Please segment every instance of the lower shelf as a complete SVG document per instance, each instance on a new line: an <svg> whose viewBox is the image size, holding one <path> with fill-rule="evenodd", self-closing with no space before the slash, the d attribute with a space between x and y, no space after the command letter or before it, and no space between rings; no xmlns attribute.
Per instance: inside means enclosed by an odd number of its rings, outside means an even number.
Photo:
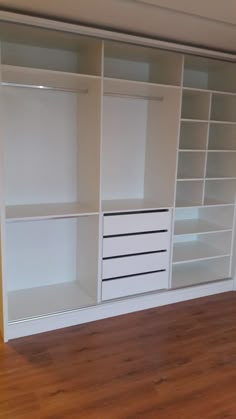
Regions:
<svg viewBox="0 0 236 419"><path fill-rule="evenodd" d="M136 210L150 210L154 209L167 208L171 206L170 203L166 202L167 203L163 202L152 201L145 199L117 199L112 200L103 200L102 203L102 210L104 213L115 212L131 211Z"/></svg>
<svg viewBox="0 0 236 419"><path fill-rule="evenodd" d="M174 244L173 259L173 263L175 264L192 261L204 259L211 259L226 256L228 256L230 252L226 250L220 250L212 245L207 244L199 240L189 241L190 242L178 243Z"/></svg>
<svg viewBox="0 0 236 419"><path fill-rule="evenodd" d="M190 286L203 284L229 278L229 270L230 258L226 257L215 260L199 262L194 262L176 265L173 266L172 277L172 281L171 288L173 289L182 288Z"/></svg>
<svg viewBox="0 0 236 419"><path fill-rule="evenodd" d="M97 304L96 302L83 291L76 282L70 282L53 285L13 291L8 292L9 317L9 321L14 321L43 316L80 308Z"/></svg>

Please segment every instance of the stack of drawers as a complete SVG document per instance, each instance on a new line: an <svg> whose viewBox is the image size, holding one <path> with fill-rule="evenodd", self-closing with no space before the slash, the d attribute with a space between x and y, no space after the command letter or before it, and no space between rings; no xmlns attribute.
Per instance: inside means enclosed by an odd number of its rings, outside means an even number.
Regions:
<svg viewBox="0 0 236 419"><path fill-rule="evenodd" d="M109 214L105 214L103 220L103 251L102 274L102 301L168 288L170 236L171 216L170 210L162 210Z"/></svg>

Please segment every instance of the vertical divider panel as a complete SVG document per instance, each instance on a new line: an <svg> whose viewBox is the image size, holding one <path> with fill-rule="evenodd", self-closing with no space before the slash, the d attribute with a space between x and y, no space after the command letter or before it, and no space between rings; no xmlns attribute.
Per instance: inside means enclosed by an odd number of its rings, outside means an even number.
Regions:
<svg viewBox="0 0 236 419"><path fill-rule="evenodd" d="M175 213L175 209L176 211L175 204L176 200L177 182L178 165L179 157L179 148L180 142L181 122L182 103L183 93L183 89L184 73L185 57L186 56L182 55L182 65L181 82L180 86L181 90L179 108L179 119L178 130L177 137L178 135L176 153L175 174L175 180L173 208L172 214L171 229L171 233L170 254L170 259L169 280L169 284L168 288L171 289L172 287L172 270L173 255L174 237L174 233Z"/></svg>
<svg viewBox="0 0 236 419"><path fill-rule="evenodd" d="M104 82L104 65L105 58L104 45L104 41L102 41L101 48L101 79L100 102L100 150L99 173L99 216L98 245L98 264L97 287L97 303L101 303L102 297L102 261L103 247L102 249L103 243L103 224L102 201L102 157L103 135L103 115L104 109L103 104Z"/></svg>
<svg viewBox="0 0 236 419"><path fill-rule="evenodd" d="M2 116L2 88L0 84L0 87L0 332L4 341L7 342L8 340L8 305L7 282L5 267L5 229L5 224L6 220L5 213L4 173L4 142L2 126L1 118ZM1 43L0 45L0 69L1 67ZM0 70L0 82L1 84L2 78L2 73Z"/></svg>
<svg viewBox="0 0 236 419"><path fill-rule="evenodd" d="M210 94L209 104L208 117L207 134L206 149L205 158L204 175L203 183L202 200L202 205L204 205L205 194L206 176L207 170L208 152L209 145L210 127L211 112L212 102L212 94Z"/></svg>

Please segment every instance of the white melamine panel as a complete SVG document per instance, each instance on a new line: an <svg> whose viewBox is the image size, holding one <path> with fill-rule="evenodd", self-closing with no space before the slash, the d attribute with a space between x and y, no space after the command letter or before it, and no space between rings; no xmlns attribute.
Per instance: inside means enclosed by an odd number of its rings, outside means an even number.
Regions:
<svg viewBox="0 0 236 419"><path fill-rule="evenodd" d="M82 307L87 307L96 304L96 300L92 299L79 285L78 282L67 282L58 284L36 287L11 291L8 293L9 305L9 320L10 322L36 317L45 316L49 314L60 313L81 308Z"/></svg>
<svg viewBox="0 0 236 419"><path fill-rule="evenodd" d="M109 257L114 256L131 254L147 252L160 250L164 250L169 249L170 241L170 232L158 232L160 233L142 234L138 234L127 236L103 238L103 257Z"/></svg>
<svg viewBox="0 0 236 419"><path fill-rule="evenodd" d="M183 82L184 86L189 87L203 89L216 90L230 92L236 92L235 71L235 65L232 63L202 57L189 55L188 57L186 54L184 61L185 61L184 72L184 80Z"/></svg>
<svg viewBox="0 0 236 419"><path fill-rule="evenodd" d="M172 288L179 288L202 284L227 278L229 277L230 258L228 257L227 257L206 261L186 263L182 264L174 265L172 272Z"/></svg>
<svg viewBox="0 0 236 419"><path fill-rule="evenodd" d="M103 281L102 286L102 299L103 301L137 294L159 290L168 288L168 274L165 270L164 272L158 272L150 274L139 275L132 277L127 277L114 280Z"/></svg>
<svg viewBox="0 0 236 419"><path fill-rule="evenodd" d="M184 90L183 92L182 105L182 113L181 115L183 119L209 120L210 94L202 92L200 92L192 90Z"/></svg>
<svg viewBox="0 0 236 419"><path fill-rule="evenodd" d="M103 122L103 145L102 174L102 197L104 200L142 198L144 197L144 181L145 161L147 110L147 101L121 98L104 97Z"/></svg>
<svg viewBox="0 0 236 419"><path fill-rule="evenodd" d="M60 92L37 89L25 89L13 87L3 87L3 133L5 145L6 204L14 205L60 203L78 202L98 208L100 145L100 83L94 81L87 94L77 95L72 93ZM89 118L92 118L93 123L87 124Z"/></svg>
<svg viewBox="0 0 236 419"><path fill-rule="evenodd" d="M208 124L206 123L187 121L182 121L181 123L180 136L180 140L179 147L181 151L181 149L188 150L206 150Z"/></svg>
<svg viewBox="0 0 236 419"><path fill-rule="evenodd" d="M173 254L173 263L187 262L196 260L216 258L222 256L229 256L231 249L231 232L220 232L222 233L206 234L202 235L182 236L176 236L175 238Z"/></svg>
<svg viewBox="0 0 236 419"><path fill-rule="evenodd" d="M104 56L105 56L104 65L104 73L106 77L126 79L171 85L180 85L181 81L182 65L182 56L168 51L142 47L128 44L108 41L105 41Z"/></svg>
<svg viewBox="0 0 236 419"><path fill-rule="evenodd" d="M203 181L197 181L199 180L195 181L188 181L180 182L182 181L177 182L176 195L176 207L185 207L198 206L202 204L203 186Z"/></svg>
<svg viewBox="0 0 236 419"><path fill-rule="evenodd" d="M205 152L198 152L194 153L188 152L183 152L179 151L178 164L178 168L177 177L178 179L182 179L203 178L204 176L205 160L206 155Z"/></svg>
<svg viewBox="0 0 236 419"><path fill-rule="evenodd" d="M97 287L98 251L98 216L88 216L75 219L70 219L50 220L25 222L9 223L6 228L6 270L8 282L8 288L9 292L33 288L50 286L77 281L83 289L87 291L90 296L95 298L95 291Z"/></svg>
<svg viewBox="0 0 236 419"><path fill-rule="evenodd" d="M167 211L148 212L140 213L135 213L115 215L110 215L104 216L103 234L104 236L111 235L127 234L131 233L140 232L150 231L165 230L169 230L171 225L171 212L167 210Z"/></svg>
<svg viewBox="0 0 236 419"><path fill-rule="evenodd" d="M175 214L174 235L193 234L200 234L208 232L214 232L228 230L233 230L233 222L234 210L233 206L225 207L216 207L181 209L176 209Z"/></svg>
<svg viewBox="0 0 236 419"><path fill-rule="evenodd" d="M213 94L212 98L211 115L211 120L215 121L219 121L236 122L236 96L217 94Z"/></svg>
<svg viewBox="0 0 236 419"><path fill-rule="evenodd" d="M145 84L141 97L137 98L132 92L134 85L125 82L120 96L125 94L125 86L128 86L127 95L133 97L107 97L109 83L105 82L105 89L103 121L102 166L102 201L118 201L119 210L119 201L128 200L128 204L132 199L155 203L152 207L163 207L173 206L175 176L179 118L180 96L179 90L165 87L154 87L157 95L157 100L147 100L145 93L146 89ZM113 81L109 89L110 94L117 96L117 89L121 90L120 83L112 89Z"/></svg>
<svg viewBox="0 0 236 419"><path fill-rule="evenodd" d="M91 207L79 204L79 203L74 202L72 203L38 204L34 205L26 205L6 206L6 217L8 221L12 222L24 220L26 221L31 220L49 219L56 218L71 217L75 217L79 215L91 215L96 212L96 209Z"/></svg>
<svg viewBox="0 0 236 419"><path fill-rule="evenodd" d="M236 153L227 153L221 152L223 153L208 153L207 160L207 164L206 177L209 178L219 178L236 177Z"/></svg>
<svg viewBox="0 0 236 419"><path fill-rule="evenodd" d="M226 124L210 124L209 138L209 142L208 146L209 150L226 150L224 151L235 150L236 152L236 125Z"/></svg>
<svg viewBox="0 0 236 419"><path fill-rule="evenodd" d="M8 84L13 84L29 86L34 86L42 89L47 88L66 90L78 90L85 91L91 89L93 85L92 84L94 80L99 79L99 77L76 74L51 70L40 69L6 65L2 65L1 69L2 73L2 79L3 83Z"/></svg>
<svg viewBox="0 0 236 419"><path fill-rule="evenodd" d="M140 255L119 257L118 258L104 259L102 269L102 278L105 279L119 277L141 273L156 271L157 270L168 269L169 261L169 254L166 250L165 252L145 254Z"/></svg>
<svg viewBox="0 0 236 419"><path fill-rule="evenodd" d="M2 50L2 63L11 65L37 68L41 68L79 73L92 74L101 75L102 60L101 49L102 41L92 38L88 38L84 36L57 31L51 31L46 29L14 24L9 24L7 29L6 24L2 24L1 30Z"/></svg>
<svg viewBox="0 0 236 419"><path fill-rule="evenodd" d="M102 203L102 212L106 213L121 212L125 212L138 210L142 211L143 210L150 210L157 209L166 208L166 205L163 205L163 201L160 200L160 202L147 199L124 199L122 200L103 200Z"/></svg>
<svg viewBox="0 0 236 419"><path fill-rule="evenodd" d="M236 184L236 180L232 179L229 179L225 180L207 180L205 184L205 188L204 205L230 204L235 204Z"/></svg>

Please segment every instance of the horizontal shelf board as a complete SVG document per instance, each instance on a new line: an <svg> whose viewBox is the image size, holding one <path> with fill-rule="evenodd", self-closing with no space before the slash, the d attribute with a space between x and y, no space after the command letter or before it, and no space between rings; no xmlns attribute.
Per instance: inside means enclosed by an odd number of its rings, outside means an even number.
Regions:
<svg viewBox="0 0 236 419"><path fill-rule="evenodd" d="M216 258L224 256L229 256L229 252L224 252L212 246L206 244L202 241L195 240L197 241L191 241L182 243L178 243L174 244L173 257L173 264L194 261L199 260L203 260Z"/></svg>
<svg viewBox="0 0 236 419"><path fill-rule="evenodd" d="M228 231L231 231L232 229L212 223L210 223L204 220L198 219L189 219L187 220L179 220L175 221L174 232L175 235L196 234L209 233Z"/></svg>
<svg viewBox="0 0 236 419"><path fill-rule="evenodd" d="M236 124L236 121L232 121L214 120L204 119L186 118L181 118L181 122L190 122L188 123L194 122L201 123L218 124L223 124L232 125Z"/></svg>
<svg viewBox="0 0 236 419"><path fill-rule="evenodd" d="M191 87L187 86L183 86L183 90L186 91L193 91L197 93L197 92L208 93L218 94L225 95L236 96L236 92L232 92L217 90L207 89Z"/></svg>
<svg viewBox="0 0 236 419"><path fill-rule="evenodd" d="M160 88L165 88L179 90L181 89L180 86L172 85L157 83L149 82L134 80L124 79L120 78L104 77L104 93L111 91L114 93L129 93L151 95L155 95Z"/></svg>
<svg viewBox="0 0 236 419"><path fill-rule="evenodd" d="M170 205L163 205L163 203L154 202L143 199L125 199L121 200L103 200L102 203L102 212L106 213L113 212L120 212L137 210L137 211L141 210L145 210L160 209L170 208Z"/></svg>
<svg viewBox="0 0 236 419"><path fill-rule="evenodd" d="M193 178L177 178L177 182L190 182L201 181L205 179L202 177L195 177L197 178L191 177Z"/></svg>
<svg viewBox="0 0 236 419"><path fill-rule="evenodd" d="M182 153L206 153L207 151L207 149L185 149L187 148L183 149L179 148L179 152Z"/></svg>
<svg viewBox="0 0 236 419"><path fill-rule="evenodd" d="M27 289L12 291L8 292L9 317L9 321L16 321L34 317L38 317L80 308L97 304L83 291L76 282L67 282L69 283L64 283Z"/></svg>
<svg viewBox="0 0 236 419"><path fill-rule="evenodd" d="M87 75L78 73L73 73L58 71L41 69L6 65L2 65L1 68L2 79L1 81L5 83L13 83L21 85L44 86L52 88L73 90L80 89L88 89L91 82L95 82L93 81L102 79L98 76Z"/></svg>
<svg viewBox="0 0 236 419"><path fill-rule="evenodd" d="M216 120L210 120L209 122L212 124L227 124L232 125L236 124L236 121L232 121Z"/></svg>
<svg viewBox="0 0 236 419"><path fill-rule="evenodd" d="M181 122L194 122L203 123L207 123L210 121L207 119L203 119L187 118L181 118Z"/></svg>
<svg viewBox="0 0 236 419"><path fill-rule="evenodd" d="M212 149L208 149L207 152L210 153L230 153L234 152L232 153L236 152L236 149L215 149L217 150Z"/></svg>
<svg viewBox="0 0 236 419"><path fill-rule="evenodd" d="M234 205L234 202L223 202L219 200L209 198L205 198L204 201L203 207L204 206L225 206L229 205L230 206Z"/></svg>
<svg viewBox="0 0 236 419"><path fill-rule="evenodd" d="M198 285L204 283L212 282L228 278L222 278L221 275L217 274L209 269L205 266L198 262L198 263L185 264L181 265L173 265L171 289L186 287L194 285Z"/></svg>
<svg viewBox="0 0 236 419"><path fill-rule="evenodd" d="M81 205L78 203L51 203L49 204L42 204L24 205L6 206L6 218L8 222L48 219L73 217L91 215L95 215L99 213L93 208L88 207Z"/></svg>

